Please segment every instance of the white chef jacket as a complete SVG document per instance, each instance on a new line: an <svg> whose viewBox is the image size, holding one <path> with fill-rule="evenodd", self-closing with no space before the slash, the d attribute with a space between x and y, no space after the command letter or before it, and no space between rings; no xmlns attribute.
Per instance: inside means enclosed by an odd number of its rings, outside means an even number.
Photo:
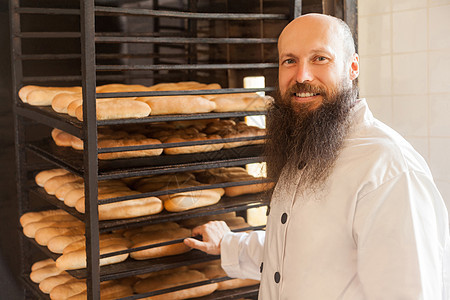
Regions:
<svg viewBox="0 0 450 300"><path fill-rule="evenodd" d="M406 299L449 300L450 266L450 247L448 214L443 200L436 187L426 162L399 134L374 118L363 98L353 107L351 128L334 168L320 192L314 193L310 191L303 192L297 189L302 167L285 167L273 193L266 231L257 231L250 233L227 233L221 243L222 266L230 277L261 279L259 299L267 300L378 299L389 300ZM287 172L295 172L295 180L285 178Z"/></svg>

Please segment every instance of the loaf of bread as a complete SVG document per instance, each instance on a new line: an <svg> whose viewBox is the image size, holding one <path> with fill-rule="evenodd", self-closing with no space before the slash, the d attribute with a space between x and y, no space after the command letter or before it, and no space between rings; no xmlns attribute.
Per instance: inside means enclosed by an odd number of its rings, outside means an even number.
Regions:
<svg viewBox="0 0 450 300"><path fill-rule="evenodd" d="M150 114L151 110L150 106L144 102L140 101L133 100L127 99L115 99L111 100L97 101L97 105L96 110L97 120L121 119L128 118L140 118L148 116ZM82 106L76 107L75 114L78 120L83 121L83 110Z"/></svg>
<svg viewBox="0 0 450 300"><path fill-rule="evenodd" d="M143 193L156 191L158 190L165 189L169 186L183 185L187 182L194 180L195 178L193 174L186 172L181 172L177 173L173 173L157 175L153 175L142 177L136 180L132 184L134 189L139 191Z"/></svg>
<svg viewBox="0 0 450 300"><path fill-rule="evenodd" d="M140 97L135 100L137 100L147 104L151 109L151 114L154 115L181 114L205 113L213 111L216 107L215 103L203 97L199 96L166 96L144 97Z"/></svg>
<svg viewBox="0 0 450 300"><path fill-rule="evenodd" d="M55 261L47 259L36 263L32 266L32 270L30 274L30 278L33 282L38 283L49 277L65 273L64 270L57 268Z"/></svg>
<svg viewBox="0 0 450 300"><path fill-rule="evenodd" d="M129 239L133 239L132 238L135 234L139 234L144 232L161 231L176 229L180 228L180 227L177 223L173 222L162 222L164 223L159 223L148 225L141 227L129 229L127 229L122 232L123 236Z"/></svg>
<svg viewBox="0 0 450 300"><path fill-rule="evenodd" d="M223 148L223 144L219 142L214 144L197 145L178 147L165 148L163 153L170 155L174 155L190 153L197 153L206 152L217 151ZM221 139L221 136L217 135L211 135L207 136L203 134L200 134L196 136L191 136L187 135L170 137L163 142L168 143L173 143L193 141L204 141L216 139Z"/></svg>
<svg viewBox="0 0 450 300"><path fill-rule="evenodd" d="M53 288L50 292L50 299L53 300L65 300L72 296L73 296L82 292L86 290L87 289L85 281L80 279L74 279L59 285Z"/></svg>
<svg viewBox="0 0 450 300"><path fill-rule="evenodd" d="M207 127L204 131L208 134L216 134L224 138L238 138L260 136L265 136L265 129L262 129L255 126L248 126L246 123L242 122L235 123L234 121L230 120L221 120L209 123ZM259 139L255 140L247 140L235 142L230 142L224 143L223 149L225 149L243 146L247 145L260 144L264 143L264 139Z"/></svg>
<svg viewBox="0 0 450 300"><path fill-rule="evenodd" d="M263 111L267 109L269 105L273 100L273 98L269 96L262 97L256 94L230 94L226 95L220 95L210 100L216 104L215 112L221 112L244 111Z"/></svg>
<svg viewBox="0 0 450 300"><path fill-rule="evenodd" d="M134 290L138 293L142 293L151 292L164 289L208 280L204 274L195 270L188 270L188 271L169 274L168 275L152 276L137 282L134 286ZM211 283L196 287L179 290L177 291L144 298L150 300L163 300L186 299L204 296L211 294L217 289L217 283Z"/></svg>
<svg viewBox="0 0 450 300"><path fill-rule="evenodd" d="M47 243L47 247L51 252L59 254L62 254L64 249L75 242L80 241L85 241L85 237L84 234L74 234L70 232L65 232L65 233L61 235L55 236L48 241Z"/></svg>
<svg viewBox="0 0 450 300"><path fill-rule="evenodd" d="M133 292L131 285L120 282L116 280L104 282L100 282L100 298L103 300L112 300L125 297L132 296ZM87 300L87 293L88 292L84 291L80 293L67 298L67 300Z"/></svg>
<svg viewBox="0 0 450 300"><path fill-rule="evenodd" d="M169 241L182 238L187 238L191 236L191 230L184 228L176 228L162 231L146 231L139 233L135 234L129 238L133 241L132 248L135 248L155 244ZM175 255L187 252L192 249L188 247L182 242L179 243L164 246L151 248L139 251L133 252L129 255L133 258L137 260L141 260Z"/></svg>
<svg viewBox="0 0 450 300"><path fill-rule="evenodd" d="M45 182L44 187L45 191L50 195L55 195L57 189L61 186L67 183L72 182L78 182L83 179L79 176L69 173L67 174L55 176L49 179Z"/></svg>
<svg viewBox="0 0 450 300"><path fill-rule="evenodd" d="M100 247L119 243L117 244L125 245L126 247L130 247L131 245L131 241L120 234L118 233L104 233L99 235L99 239ZM75 241L68 245L64 248L62 253L65 254L71 252L80 250L85 249L86 243L85 236L83 235L82 239Z"/></svg>
<svg viewBox="0 0 450 300"><path fill-rule="evenodd" d="M79 93L62 93L55 96L52 100L51 105L53 110L59 113L63 113L67 114L68 112L68 105L74 101L79 101L81 105L82 101L82 94L81 92Z"/></svg>
<svg viewBox="0 0 450 300"><path fill-rule="evenodd" d="M29 103L30 105L41 106L48 106L52 104L52 101L55 96L62 93L79 93L82 91L81 87L51 87L29 86L23 86L19 91L19 98L25 103Z"/></svg>
<svg viewBox="0 0 450 300"><path fill-rule="evenodd" d="M75 278L71 275L64 272L65 273L49 277L43 280L39 283L39 288L43 293L48 294L52 291L51 290L57 286L61 285L70 281L73 281Z"/></svg>
<svg viewBox="0 0 450 300"><path fill-rule="evenodd" d="M174 212L178 212L211 205L216 204L221 198L224 192L224 190L220 188L215 188L217 189L199 190L159 196L164 202L164 208L168 211Z"/></svg>
<svg viewBox="0 0 450 300"><path fill-rule="evenodd" d="M64 169L50 169L48 170L40 171L35 177L35 181L39 186L44 187L45 183L50 179L53 177L61 175L64 175L69 173L70 172Z"/></svg>
<svg viewBox="0 0 450 300"><path fill-rule="evenodd" d="M48 242L49 241L53 238L57 236L64 235L75 235L84 234L85 229L85 225L83 224L81 225L76 225L69 227L57 227L61 225L55 225L50 227L46 227L38 229L35 234L35 240L39 245L46 246Z"/></svg>
<svg viewBox="0 0 450 300"><path fill-rule="evenodd" d="M54 210L49 210L33 212L28 212L23 214L20 218L20 223L22 227L24 227L29 223L41 221L59 221L63 220L70 221L77 219L76 218L61 209L56 209Z"/></svg>
<svg viewBox="0 0 450 300"><path fill-rule="evenodd" d="M152 145L161 144L161 141L156 139L146 138L145 136L136 138L131 135L129 138L117 140L118 139L103 139L98 141L98 148L119 147L129 146L148 145ZM118 159L138 157L157 156L163 153L163 148L156 149L136 150L120 152L102 153L98 154L98 158L105 160Z"/></svg>
<svg viewBox="0 0 450 300"><path fill-rule="evenodd" d="M58 187L55 192L55 195L59 200L64 201L66 195L71 191L75 189L84 189L84 181L82 178L78 179L78 180L66 183Z"/></svg>
<svg viewBox="0 0 450 300"><path fill-rule="evenodd" d="M98 209L99 215L99 220L125 219L156 214L162 211L163 207L162 201L158 198L154 197L144 197L146 198L141 198L99 205ZM98 200L123 196L134 195L138 195L138 192L129 190L131 191L122 191L103 194L99 194ZM76 202L75 208L81 213L85 213L85 201L83 196Z"/></svg>
<svg viewBox="0 0 450 300"><path fill-rule="evenodd" d="M71 228L75 226L82 226L84 225L82 221L78 220L72 220L66 221L66 219L61 219L63 220L42 220L34 222L30 222L28 223L23 227L23 231L24 235L30 238L35 238L36 232L41 229L44 228L59 226L61 228Z"/></svg>
<svg viewBox="0 0 450 300"><path fill-rule="evenodd" d="M70 270L86 268L86 251L83 247L83 249L76 250L62 255L56 260L56 267L63 270ZM105 246L100 248L100 254L104 254L109 253L120 251L128 249L127 245L118 240L117 243ZM121 262L127 259L130 254L126 253L124 254L117 255L100 259L100 266L102 266Z"/></svg>

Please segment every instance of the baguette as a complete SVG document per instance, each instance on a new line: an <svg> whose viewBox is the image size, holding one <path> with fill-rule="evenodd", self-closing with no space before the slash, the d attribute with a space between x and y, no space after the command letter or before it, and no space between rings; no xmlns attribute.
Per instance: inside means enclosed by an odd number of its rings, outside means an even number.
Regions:
<svg viewBox="0 0 450 300"><path fill-rule="evenodd" d="M49 241L53 238L57 236L64 235L75 235L84 234L85 228L84 224L82 225L78 225L71 227L47 227L41 228L35 232L35 239L36 241L39 245L46 246L48 242Z"/></svg>
<svg viewBox="0 0 450 300"><path fill-rule="evenodd" d="M149 105L143 102L134 100L126 99L114 99L112 100L106 100L97 102L97 108L96 110L97 120L119 119L130 118L141 118L150 115L151 109ZM82 106L76 107L75 114L78 120L83 121L83 111Z"/></svg>
<svg viewBox="0 0 450 300"><path fill-rule="evenodd" d="M152 231L139 233L132 236L131 239L133 243L132 248L135 248L169 241L182 238L187 238L191 236L191 230L184 228L178 228L174 229L170 229L162 231ZM151 248L130 253L131 257L137 260L142 260L175 255L187 252L191 249L182 242L179 243L163 246Z"/></svg>
<svg viewBox="0 0 450 300"><path fill-rule="evenodd" d="M143 198L134 199L111 203L100 205L98 208L99 216L99 220L125 219L138 217L141 216L152 215L161 212L163 208L163 205L161 200L155 197L147 197ZM116 197L140 194L137 192L133 191L122 191L99 195L98 199L106 199ZM75 208L81 213L85 213L85 201L83 196L76 202Z"/></svg>
<svg viewBox="0 0 450 300"><path fill-rule="evenodd" d="M40 220L41 221L31 222L27 223L23 228L23 231L24 235L30 238L35 238L35 235L38 230L49 227L56 226L68 228L72 226L80 225L84 225L81 221L77 220L71 221L62 221L48 220L44 221Z"/></svg>
<svg viewBox="0 0 450 300"><path fill-rule="evenodd" d="M100 247L113 244L116 243L122 244L128 247L130 247L132 242L125 238L120 234L113 233L109 233L107 234L100 234L99 239ZM83 235L81 240L75 241L68 245L64 248L62 253L65 254L75 251L83 249L85 249L86 243L85 236ZM109 242L104 242L106 240Z"/></svg>
<svg viewBox="0 0 450 300"><path fill-rule="evenodd" d="M64 169L51 169L49 170L40 171L35 177L35 181L38 186L43 187L48 180L56 176L68 174L70 172Z"/></svg>
<svg viewBox="0 0 450 300"><path fill-rule="evenodd" d="M188 271L170 274L171 275L152 276L137 282L134 286L135 291L138 293L145 293L173 287L193 283L207 280L206 276L200 272L195 270L188 270ZM214 292L217 288L217 283L212 283L172 292L144 298L148 300L170 300L194 298L208 295Z"/></svg>
<svg viewBox="0 0 450 300"><path fill-rule="evenodd" d="M98 141L98 148L117 147L129 146L146 145L150 145L161 144L160 140L148 138L135 139L133 138L128 138L126 139L117 140L113 139L103 139ZM153 156L159 156L163 151L163 147L158 149L134 150L121 152L101 153L98 154L98 158L104 160L108 160L126 158L140 157Z"/></svg>
<svg viewBox="0 0 450 300"><path fill-rule="evenodd" d="M61 209L58 209L54 210L50 210L34 212L30 212L23 214L20 218L20 223L22 227L24 227L28 224L33 222L44 221L59 221L63 220L72 221L76 219L76 218Z"/></svg>
<svg viewBox="0 0 450 300"><path fill-rule="evenodd" d="M59 269L66 270L70 270L86 268L86 252L84 248L79 250L73 251L66 254L61 255L56 261L56 265ZM100 266L102 266L121 262L127 259L129 253L122 254L113 256L100 259ZM125 245L119 244L114 244L100 248L100 254L104 254L129 249Z"/></svg>
<svg viewBox="0 0 450 300"><path fill-rule="evenodd" d="M122 183L122 182L114 180L114 181L110 180L112 181L105 181L99 182L98 187L98 191L99 195L106 193L116 192L123 191L127 191L131 190ZM64 203L68 206L71 207L75 207L77 202L82 198L84 202L84 187L80 187L72 190L65 195Z"/></svg>
<svg viewBox="0 0 450 300"><path fill-rule="evenodd" d="M131 239L135 234L139 234L143 232L147 232L158 231L168 230L180 228L180 227L177 223L173 222L163 222L165 223L161 223L153 224L137 228L129 229L126 230L122 233L125 238Z"/></svg>
<svg viewBox="0 0 450 300"><path fill-rule="evenodd" d="M22 101L34 106L48 106L52 104L52 101L55 96L62 93L74 93L81 92L81 87L41 87L35 86L31 88L24 91L26 92L19 92L19 96L26 94L25 99L25 102L22 98Z"/></svg>
<svg viewBox="0 0 450 300"><path fill-rule="evenodd" d="M70 297L74 295L78 294L86 290L87 289L86 284L84 280L78 279L73 279L73 280L57 286L52 289L50 293L50 299L53 300L65 300Z"/></svg>
<svg viewBox="0 0 450 300"><path fill-rule="evenodd" d="M57 189L64 184L71 182L78 181L83 178L79 176L70 173L62 175L56 176L55 176L51 178L45 182L44 187L45 191L50 195L54 195Z"/></svg>
<svg viewBox="0 0 450 300"><path fill-rule="evenodd" d="M59 113L63 113L67 114L68 112L68 105L74 101L82 101L82 94L81 92L79 93L62 93L55 96L52 101L51 105L53 110Z"/></svg>
<svg viewBox="0 0 450 300"><path fill-rule="evenodd" d="M220 200L224 192L223 188L215 188L217 189L199 190L195 191L178 193L169 195L160 196L161 200L163 200L165 209L171 212L178 212L215 204Z"/></svg>
<svg viewBox="0 0 450 300"><path fill-rule="evenodd" d="M34 271L47 266L55 266L55 261L53 259L49 258L47 259L41 260L34 263L33 264L31 267L31 271Z"/></svg>
<svg viewBox="0 0 450 300"><path fill-rule="evenodd" d="M145 103L151 107L151 114L154 115L179 114L205 113L213 111L216 107L215 103L203 97L199 96L157 96L155 97L142 97L135 99L144 103Z"/></svg>
<svg viewBox="0 0 450 300"><path fill-rule="evenodd" d="M64 249L69 245L73 244L73 243L78 241L82 241L86 240L84 234L62 234L64 235L59 235L52 238L47 242L47 247L51 252L59 254L62 254Z"/></svg>
<svg viewBox="0 0 450 300"><path fill-rule="evenodd" d="M64 201L65 196L71 191L75 189L82 188L84 189L84 180L81 178L77 180L72 182L69 182L60 186L60 187L56 189L55 194L56 198L57 198L62 201Z"/></svg>
<svg viewBox="0 0 450 300"><path fill-rule="evenodd" d="M231 95L221 95L210 100L216 104L215 112L221 112L244 111L262 111L266 110L268 106L273 100L273 98L269 96L262 97L256 94L251 95L247 94L241 95Z"/></svg>
<svg viewBox="0 0 450 300"><path fill-rule="evenodd" d="M119 283L116 281L111 282L104 282L100 283L100 298L103 300L112 300L125 297L132 296L133 294L133 290L131 286L127 284ZM67 300L87 300L87 293L88 292L84 291L80 293L67 298Z"/></svg>
<svg viewBox="0 0 450 300"><path fill-rule="evenodd" d="M72 143L72 140L73 136L63 131L56 128L54 128L51 133L52 138L57 146L67 147L71 147Z"/></svg>
<svg viewBox="0 0 450 300"><path fill-rule="evenodd" d="M43 293L48 294L52 291L51 290L57 286L74 280L74 277L66 273L64 274L65 273L49 277L43 280L39 283L39 288Z"/></svg>
<svg viewBox="0 0 450 300"><path fill-rule="evenodd" d="M190 153L198 153L205 152L218 151L222 149L224 144L219 142L214 144L197 145L178 147L165 148L164 153L168 155L174 155ZM203 136L200 135L196 136L189 136L185 136L177 137L170 137L163 142L168 143L172 143L192 141L203 141L215 139L221 139L221 136L217 135Z"/></svg>
<svg viewBox="0 0 450 300"><path fill-rule="evenodd" d="M80 98L81 99L76 99L69 103L69 105L67 107L67 113L69 116L76 117L76 110L83 104L83 100Z"/></svg>
<svg viewBox="0 0 450 300"><path fill-rule="evenodd" d="M33 282L38 283L49 277L65 273L63 269L58 268L55 264L51 265L46 266L33 271L30 274L30 278Z"/></svg>

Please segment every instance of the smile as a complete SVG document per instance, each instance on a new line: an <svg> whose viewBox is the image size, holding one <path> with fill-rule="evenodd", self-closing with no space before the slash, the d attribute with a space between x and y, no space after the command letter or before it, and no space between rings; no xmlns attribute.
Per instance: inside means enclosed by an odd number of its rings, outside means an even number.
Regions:
<svg viewBox="0 0 450 300"><path fill-rule="evenodd" d="M319 93L294 93L295 96L299 98L305 98L312 97L320 95Z"/></svg>

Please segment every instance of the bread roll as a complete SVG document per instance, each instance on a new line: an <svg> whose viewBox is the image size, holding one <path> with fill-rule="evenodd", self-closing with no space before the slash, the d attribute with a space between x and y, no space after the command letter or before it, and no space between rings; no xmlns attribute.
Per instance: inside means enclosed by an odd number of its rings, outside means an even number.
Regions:
<svg viewBox="0 0 450 300"><path fill-rule="evenodd" d="M61 285L70 281L74 280L74 277L66 273L62 273L64 274L61 274L49 277L43 280L39 283L39 288L43 293L48 294L50 293L52 289L59 285Z"/></svg>
<svg viewBox="0 0 450 300"><path fill-rule="evenodd" d="M216 105L212 102L205 98L200 96L186 96L166 96L146 97L142 97L135 99L144 102L151 107L151 114L154 115L179 114L205 113L210 112L215 109Z"/></svg>
<svg viewBox="0 0 450 300"><path fill-rule="evenodd" d="M70 221L60 221L49 220L45 221L28 222L23 228L23 231L24 235L30 238L34 238L37 231L43 228L58 226L64 228L68 228L75 225L76 225L80 226L84 224L82 222L78 220Z"/></svg>
<svg viewBox="0 0 450 300"><path fill-rule="evenodd" d="M56 128L54 128L51 133L52 138L57 146L67 147L71 147L72 143L72 140L73 136L63 131Z"/></svg>
<svg viewBox="0 0 450 300"><path fill-rule="evenodd" d="M38 283L49 277L61 274L65 271L59 268L54 264L52 265L48 265L44 267L35 270L30 273L30 278L33 282Z"/></svg>
<svg viewBox="0 0 450 300"><path fill-rule="evenodd" d="M116 281L104 282L100 283L100 298L103 300L112 300L125 297L132 296L133 294L133 290L131 286L126 284L120 283ZM87 300L87 292L85 291L70 297L66 300Z"/></svg>
<svg viewBox="0 0 450 300"><path fill-rule="evenodd" d="M66 254L61 255L56 261L56 266L60 269L66 270L70 270L86 268L86 252L84 248L79 250L73 251ZM124 261L128 257L129 253L109 257L100 259L100 266L102 266L117 263ZM100 254L104 254L109 253L120 251L128 249L129 248L122 244L114 244L103 247L100 247Z"/></svg>
<svg viewBox="0 0 450 300"><path fill-rule="evenodd" d="M205 152L218 151L222 149L224 144L219 142L214 144L197 145L178 147L164 148L164 154L173 155L191 153L198 153ZM168 143L172 143L192 141L203 141L215 139L221 139L221 136L217 135L212 135L208 136L192 136L170 137L163 142Z"/></svg>
<svg viewBox="0 0 450 300"><path fill-rule="evenodd" d="M178 212L215 204L221 199L221 195L223 195L224 190L220 188L215 189L201 190L185 192L168 195L160 196L160 197L164 202L164 206L166 210L173 212Z"/></svg>
<svg viewBox="0 0 450 300"><path fill-rule="evenodd" d="M145 138L139 139L129 138L127 139L116 140L114 139L104 139L98 141L98 148L119 147L128 146L149 145L162 144L158 139ZM160 155L163 151L163 147L158 149L135 150L129 151L120 152L104 153L99 153L98 156L99 159L108 160L114 159L129 158L137 157L156 156Z"/></svg>
<svg viewBox="0 0 450 300"><path fill-rule="evenodd" d="M41 260L34 263L31 267L31 271L34 271L41 268L48 266L55 266L55 261L53 259L49 258L47 259Z"/></svg>
<svg viewBox="0 0 450 300"><path fill-rule="evenodd" d="M147 116L150 114L151 110L149 105L141 101L132 100L128 99L116 99L112 100L108 100L97 102L97 106L96 110L97 120L119 119L130 118L142 118ZM83 112L82 105L76 108L75 114L78 120L83 121Z"/></svg>
<svg viewBox="0 0 450 300"><path fill-rule="evenodd" d="M49 210L34 212L30 212L23 214L20 218L20 224L24 227L29 223L41 221L60 221L64 219L65 220L70 221L75 219L75 218L66 212L61 209L58 209L54 210Z"/></svg>
<svg viewBox="0 0 450 300"><path fill-rule="evenodd" d="M79 181L82 178L76 175L70 173L62 175L56 176L55 176L51 178L45 182L44 187L45 191L50 195L54 195L57 189L64 184L71 182Z"/></svg>
<svg viewBox="0 0 450 300"><path fill-rule="evenodd" d="M84 241L86 239L85 238L84 234L62 234L64 235L59 235L52 238L47 242L47 247L51 252L55 253L62 254L64 249L69 245L75 242L80 240Z"/></svg>
<svg viewBox="0 0 450 300"><path fill-rule="evenodd" d="M26 85L21 88L18 93L19 97L22 101L22 102L27 103L27 97L30 92L40 87L33 85Z"/></svg>
<svg viewBox="0 0 450 300"><path fill-rule="evenodd" d="M169 275L153 276L140 281L135 284L134 288L137 293L143 293L155 291L192 283L203 281L207 280L206 276L200 272L195 270L189 270L184 272L174 273ZM199 297L208 295L214 292L217 288L217 282L196 287L181 290L169 293L143 298L150 300L162 300L185 299Z"/></svg>
<svg viewBox="0 0 450 300"><path fill-rule="evenodd" d="M263 111L267 109L273 98L269 96L262 97L256 94L250 94L238 95L231 94L227 95L221 95L210 100L216 104L215 112L221 112L244 111Z"/></svg>
<svg viewBox="0 0 450 300"><path fill-rule="evenodd" d="M86 290L87 289L86 284L83 280L79 279L75 279L70 281L63 284L57 286L52 289L50 293L50 299L53 300L65 300L70 297L74 295L78 294Z"/></svg>
<svg viewBox="0 0 450 300"><path fill-rule="evenodd" d="M35 181L39 186L44 187L44 184L50 179L56 176L68 174L70 172L64 169L51 169L49 170L45 170L38 173L35 177Z"/></svg>
<svg viewBox="0 0 450 300"><path fill-rule="evenodd" d="M146 197L142 198L129 200L99 205L98 209L99 213L99 220L125 219L138 217L141 216L152 215L161 212L163 208L163 205L161 200L155 197ZM133 191L123 191L119 192L115 192L108 194L99 195L98 199L105 199L129 195L135 195L139 193ZM84 198L80 198L75 207L80 213L85 213L85 202Z"/></svg>
<svg viewBox="0 0 450 300"><path fill-rule="evenodd" d="M69 104L74 101L82 101L82 94L81 92L79 93L62 93L55 96L52 101L51 105L53 110L59 113L63 113L67 114Z"/></svg>
<svg viewBox="0 0 450 300"><path fill-rule="evenodd" d="M132 236L131 239L133 243L132 248L155 244L169 241L182 238L186 238L191 236L191 230L184 228L178 228L161 231L151 231L139 233ZM129 255L133 258L137 260L141 260L160 257L170 256L180 254L192 250L182 242L178 243L164 246L151 248L139 251L133 252Z"/></svg>
<svg viewBox="0 0 450 300"><path fill-rule="evenodd" d="M69 103L69 105L67 107L67 113L69 116L76 117L76 110L82 105L83 101L81 98L80 99L76 99Z"/></svg>
<svg viewBox="0 0 450 300"><path fill-rule="evenodd" d="M100 247L110 245L115 243L117 244L121 244L126 246L129 247L131 246L131 242L129 239L125 238L120 234L112 233L109 233L105 234L100 234L99 239ZM86 243L85 236L83 235L81 240L75 241L68 245L64 248L62 253L65 254L75 251L83 249L85 249ZM107 242L103 241L107 240Z"/></svg>
<svg viewBox="0 0 450 300"><path fill-rule="evenodd" d="M60 186L60 187L56 189L55 194L55 195L59 200L64 201L65 196L71 191L75 189L83 188L84 190L84 180L81 178L77 180L72 182L69 182Z"/></svg>
<svg viewBox="0 0 450 300"><path fill-rule="evenodd" d="M26 92L26 101L25 102L31 105L40 106L48 106L52 104L52 101L55 96L62 93L74 93L81 92L81 87L39 87L35 86L35 87ZM19 95L21 94L19 91Z"/></svg>
<svg viewBox="0 0 450 300"><path fill-rule="evenodd" d="M64 235L75 235L84 234L85 228L84 224L80 225L71 227L46 227L38 229L35 234L35 238L36 242L40 245L45 246L47 245L48 241L57 236Z"/></svg>

